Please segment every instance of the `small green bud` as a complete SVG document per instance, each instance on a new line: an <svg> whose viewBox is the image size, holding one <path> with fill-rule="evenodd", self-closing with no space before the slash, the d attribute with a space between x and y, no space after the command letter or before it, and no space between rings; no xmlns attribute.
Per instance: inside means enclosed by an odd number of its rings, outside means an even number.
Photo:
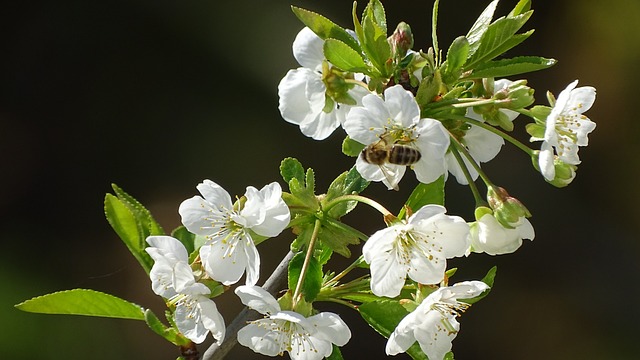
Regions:
<svg viewBox="0 0 640 360"><path fill-rule="evenodd" d="M522 223L522 218L531 216L531 214L525 206L517 199L509 195L505 189L496 186L492 186L488 188L487 199L494 212L494 216L501 224L507 228L514 228L518 226Z"/></svg>
<svg viewBox="0 0 640 360"><path fill-rule="evenodd" d="M534 96L534 89L526 86L527 82L526 80L519 80L512 83L507 87L494 94L493 98L500 101L496 103L501 107L509 109L520 109L529 106L535 101Z"/></svg>
<svg viewBox="0 0 640 360"><path fill-rule="evenodd" d="M556 187L560 188L565 187L572 182L576 175L577 166L565 163L556 156L554 159L555 177L552 181L546 181Z"/></svg>
<svg viewBox="0 0 640 360"><path fill-rule="evenodd" d="M332 100L349 105L356 105L357 102L347 92L354 87L354 85L347 83L346 79L353 79L353 74L346 72L344 72L334 67L331 67L327 61L324 61L322 65L323 71L322 76L322 80L325 85L327 98L326 98L324 111L329 112L334 109L335 105Z"/></svg>

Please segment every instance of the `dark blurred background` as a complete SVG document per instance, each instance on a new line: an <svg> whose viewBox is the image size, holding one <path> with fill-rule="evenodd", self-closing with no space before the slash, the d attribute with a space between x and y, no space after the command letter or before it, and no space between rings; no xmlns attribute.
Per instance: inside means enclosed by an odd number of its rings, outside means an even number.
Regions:
<svg viewBox="0 0 640 360"><path fill-rule="evenodd" d="M88 288L107 292L162 312L162 301L151 292L149 280L104 219L102 201L114 182L146 204L167 230L179 226L178 204L196 193L195 184L206 178L213 179L233 194L241 195L248 184L260 187L279 178L278 165L283 157L294 156L316 170L318 189L325 189L333 177L352 166L353 160L340 154L341 131L321 143L304 137L296 127L281 120L277 107L277 84L288 69L297 67L290 45L301 26L288 7L292 4L317 11L350 28L351 1L120 1L65 0L53 2L17 1L0 12L0 164L0 214L3 244L0 253L0 357L4 359L176 359L177 350L147 329L145 323L125 320L30 314L14 310L13 305L32 297L64 289ZM513 255L494 257L476 254L450 263L461 268L453 281L480 279L493 264L499 268L493 293L461 317L462 330L454 342L456 359L636 359L640 351L637 335L640 300L637 227L639 191L636 184L639 167L636 112L638 82L640 3L632 0L560 0L534 3L535 14L525 29L536 28L534 35L509 55L540 55L560 60L551 70L527 75L539 104L544 104L547 89L557 94L572 80L598 88L598 99L587 115L598 124L587 148L580 149L581 164L576 180L567 188L558 190L545 183L524 155L508 145L486 168L493 180L528 205L537 236ZM417 49L430 47L431 1L385 1L390 29L401 20L409 23L414 31ZM343 353L348 358L384 359L384 341L350 309L319 305L342 315L354 333ZM489 1L447 1L440 3L440 43L443 48L466 31ZM449 182L447 192L448 211L472 219L472 198L467 188ZM411 190L411 175L397 194L375 183L365 193L397 210ZM268 244L270 252L263 253L263 280L286 250L293 235L286 233ZM364 208L345 219L368 234L384 225L373 211ZM239 302L231 293L215 299L228 323L239 310ZM249 350L237 348L228 358L258 358ZM497 14L505 15L517 1L503 0ZM529 136L519 130L515 135L526 142ZM522 117L516 122L521 129L528 120Z"/></svg>

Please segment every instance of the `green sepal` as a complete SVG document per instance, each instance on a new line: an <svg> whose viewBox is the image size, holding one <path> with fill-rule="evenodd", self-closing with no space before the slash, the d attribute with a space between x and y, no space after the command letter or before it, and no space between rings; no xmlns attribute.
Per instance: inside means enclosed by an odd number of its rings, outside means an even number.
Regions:
<svg viewBox="0 0 640 360"><path fill-rule="evenodd" d="M326 39L323 46L323 51L326 59L335 66L345 71L367 73L369 72L368 68L361 54L342 41L334 39Z"/></svg>
<svg viewBox="0 0 640 360"><path fill-rule="evenodd" d="M479 295L473 298L466 299L462 299L458 300L469 304L473 304L479 301L485 297L489 294L493 286L495 278L497 271L497 267L493 266L486 274L481 281L490 287Z"/></svg>
<svg viewBox="0 0 640 360"><path fill-rule="evenodd" d="M164 235L164 232L158 223L154 220L149 211L145 208L136 200L127 194L114 184L113 187L117 195L107 194L105 196L104 209L107 220L114 230L125 244L134 257L135 257L148 274L153 264L153 259L143 250L147 247L146 238L151 235Z"/></svg>
<svg viewBox="0 0 640 360"><path fill-rule="evenodd" d="M188 253L190 254L197 250L195 247L195 243L196 235L190 232L183 226L180 226L172 231L171 236L175 238L181 242L185 247Z"/></svg>
<svg viewBox="0 0 640 360"><path fill-rule="evenodd" d="M363 191L371 183L362 177L354 166L348 172L344 172L335 179L331 184L321 204L323 206L325 205L335 198L345 195L357 194ZM338 219L351 211L356 207L357 203L356 201L347 201L337 204L328 211L327 215L335 219Z"/></svg>
<svg viewBox="0 0 640 360"><path fill-rule="evenodd" d="M407 310L397 301L391 300L380 300L362 304L358 307L358 311L365 321L375 330L387 339L395 329L399 323L405 316L409 314ZM427 356L423 353L418 344L414 343L406 352L414 359L424 360L428 360Z"/></svg>
<svg viewBox="0 0 640 360"><path fill-rule="evenodd" d="M526 132L530 135L535 138L543 139L544 137L545 131L545 127L542 125L535 123L530 123L525 126Z"/></svg>
<svg viewBox="0 0 640 360"><path fill-rule="evenodd" d="M186 338L176 329L172 327L167 326L159 320L155 314L148 308L144 313L144 318L147 324L151 330L173 344L177 346L182 346L187 344L191 341Z"/></svg>
<svg viewBox="0 0 640 360"><path fill-rule="evenodd" d="M73 289L44 295L27 300L14 306L18 309L27 312L47 314L55 314L76 315L100 317L116 318L138 320L144 320L144 309L140 306L112 295L88 289Z"/></svg>
<svg viewBox="0 0 640 360"><path fill-rule="evenodd" d="M442 88L442 80L441 75L439 70L436 70L433 74L422 79L416 95L416 100L421 109L422 109L427 105L435 101L435 100L440 93Z"/></svg>
<svg viewBox="0 0 640 360"><path fill-rule="evenodd" d="M316 297L320 291L322 285L323 275L322 267L315 257L310 257L304 280L301 288L301 292L307 302L312 302ZM288 285L289 289L296 289L296 288L305 259L307 253L303 252L298 252L291 260L288 266Z"/></svg>
<svg viewBox="0 0 640 360"><path fill-rule="evenodd" d="M504 17L497 20L488 26L481 38L477 49L470 57L465 65L465 69L470 70L477 66L498 56L522 42L532 34L533 30L520 34L515 33L527 22L531 15L532 11L527 12L513 17Z"/></svg>
<svg viewBox="0 0 640 360"><path fill-rule="evenodd" d="M311 11L297 7L291 6L292 10L299 20L312 30L317 35L323 40L330 39L336 39L342 41L354 50L359 53L361 52L360 46L353 36L352 36L344 29L325 17L321 15Z"/></svg>
<svg viewBox="0 0 640 360"><path fill-rule="evenodd" d="M537 71L549 68L558 62L554 59L532 56L522 56L513 58L487 62L477 67L468 75L464 77L465 79L488 78L501 78L526 73Z"/></svg>
<svg viewBox="0 0 640 360"><path fill-rule="evenodd" d="M541 125L546 125L546 120L549 115L550 115L552 108L547 106L539 105L531 108L530 111L536 122L540 122Z"/></svg>
<svg viewBox="0 0 640 360"><path fill-rule="evenodd" d="M445 181L443 175L432 183L426 184L421 183L417 185L398 214L398 218L401 219L407 215L407 208L414 212L418 211L423 205L434 204L444 206L444 198L445 194L444 187Z"/></svg>
<svg viewBox="0 0 640 360"><path fill-rule="evenodd" d="M359 156L362 151L367 146L352 139L348 136L343 140L342 147L342 152L346 155L351 157L355 157Z"/></svg>
<svg viewBox="0 0 640 360"><path fill-rule="evenodd" d="M446 67L444 67L443 80L446 83L452 83L459 78L463 66L467 59L469 52L469 43L466 37L460 36L453 41L447 52Z"/></svg>

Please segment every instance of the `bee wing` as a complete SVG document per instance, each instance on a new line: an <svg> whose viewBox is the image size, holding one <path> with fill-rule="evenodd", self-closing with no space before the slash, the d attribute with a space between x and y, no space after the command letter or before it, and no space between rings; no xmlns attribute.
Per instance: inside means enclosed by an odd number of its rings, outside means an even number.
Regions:
<svg viewBox="0 0 640 360"><path fill-rule="evenodd" d="M398 184L404 174L406 170L406 166L403 166L391 164L378 165L380 171L384 177L383 182L388 188L390 190L392 189L398 192L399 188Z"/></svg>
<svg viewBox="0 0 640 360"><path fill-rule="evenodd" d="M406 166L397 165L388 163L381 165L376 165L368 163L361 156L356 159L356 168L363 178L369 181L375 181L379 182L381 181L387 186L389 190L393 189L397 190L399 182L403 176L406 170Z"/></svg>

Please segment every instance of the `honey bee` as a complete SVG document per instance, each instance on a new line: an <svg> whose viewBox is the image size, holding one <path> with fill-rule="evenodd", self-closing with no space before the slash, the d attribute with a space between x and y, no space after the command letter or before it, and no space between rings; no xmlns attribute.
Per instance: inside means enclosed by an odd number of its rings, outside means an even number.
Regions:
<svg viewBox="0 0 640 360"><path fill-rule="evenodd" d="M364 161L370 164L379 166L387 181L393 188L394 190L398 190L398 186L394 184L394 177L389 168L383 166L386 164L391 164L405 166L409 166L414 164L420 160L422 155L418 149L410 145L389 142L384 136L379 140L369 145L362 150L361 156Z"/></svg>

